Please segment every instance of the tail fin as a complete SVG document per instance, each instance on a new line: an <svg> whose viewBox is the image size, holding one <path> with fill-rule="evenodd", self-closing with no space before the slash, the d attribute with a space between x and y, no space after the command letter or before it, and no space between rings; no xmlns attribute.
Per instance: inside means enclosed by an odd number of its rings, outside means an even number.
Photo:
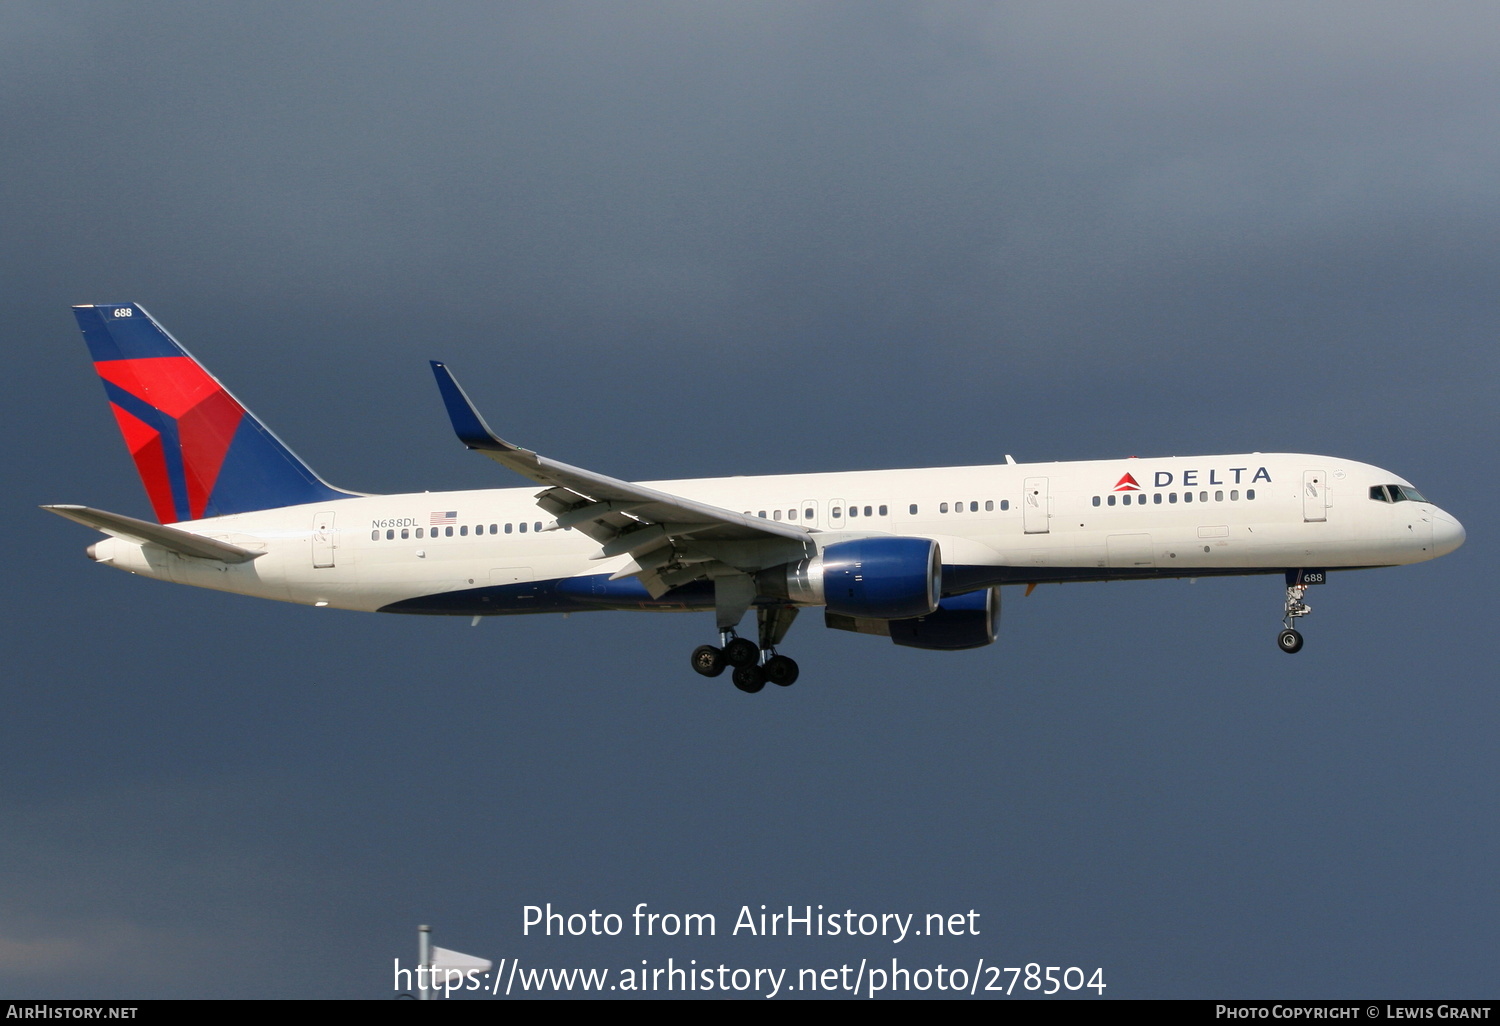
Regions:
<svg viewBox="0 0 1500 1026"><path fill-rule="evenodd" d="M140 306L133 304L76 306L73 310L158 520L164 524L347 497L351 494L328 486L263 425Z"/></svg>

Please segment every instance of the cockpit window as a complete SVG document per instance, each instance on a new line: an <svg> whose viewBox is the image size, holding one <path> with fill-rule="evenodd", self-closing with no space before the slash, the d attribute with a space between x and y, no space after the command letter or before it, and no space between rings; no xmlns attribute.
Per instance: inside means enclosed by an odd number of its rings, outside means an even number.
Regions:
<svg viewBox="0 0 1500 1026"><path fill-rule="evenodd" d="M1425 502L1429 501L1416 489L1408 485L1391 484L1372 486L1370 490L1370 496L1372 500L1392 503L1406 501Z"/></svg>

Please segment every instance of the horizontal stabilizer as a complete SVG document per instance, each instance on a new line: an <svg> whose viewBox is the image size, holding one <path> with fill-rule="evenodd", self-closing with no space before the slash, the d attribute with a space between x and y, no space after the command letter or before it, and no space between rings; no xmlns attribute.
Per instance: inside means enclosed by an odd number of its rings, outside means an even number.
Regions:
<svg viewBox="0 0 1500 1026"><path fill-rule="evenodd" d="M78 505L42 505L42 509L113 536L142 544L152 544L184 556L233 563L247 562L264 554L176 528L156 524L122 515Z"/></svg>

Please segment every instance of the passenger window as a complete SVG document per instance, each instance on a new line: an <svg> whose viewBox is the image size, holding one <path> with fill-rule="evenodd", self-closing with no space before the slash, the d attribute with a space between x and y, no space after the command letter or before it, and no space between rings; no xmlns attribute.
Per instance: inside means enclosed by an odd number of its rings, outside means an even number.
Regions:
<svg viewBox="0 0 1500 1026"><path fill-rule="evenodd" d="M1256 496L1255 495L1255 489L1247 489L1246 494L1246 500L1254 500Z"/></svg>
<svg viewBox="0 0 1500 1026"><path fill-rule="evenodd" d="M948 503L945 502L940 504L940 513L948 513Z"/></svg>
<svg viewBox="0 0 1500 1026"><path fill-rule="evenodd" d="M1128 492L1121 495L1121 502L1125 505L1129 506L1132 502L1132 495Z"/></svg>
<svg viewBox="0 0 1500 1026"><path fill-rule="evenodd" d="M401 538L404 540L409 539L410 534L408 529L403 528L401 531Z"/></svg>
<svg viewBox="0 0 1500 1026"><path fill-rule="evenodd" d="M1177 503L1178 499L1178 494L1174 492L1168 494L1168 503L1173 504Z"/></svg>
<svg viewBox="0 0 1500 1026"><path fill-rule="evenodd" d="M526 533L528 525L524 522L519 524L519 533Z"/></svg>
<svg viewBox="0 0 1500 1026"><path fill-rule="evenodd" d="M985 511L989 512L994 510L994 504L993 500L985 500Z"/></svg>
<svg viewBox="0 0 1500 1026"><path fill-rule="evenodd" d="M379 529L375 530L372 530L372 540L379 540Z"/></svg>
<svg viewBox="0 0 1500 1026"><path fill-rule="evenodd" d="M1199 502L1208 502L1208 491L1203 491L1199 493Z"/></svg>
<svg viewBox="0 0 1500 1026"><path fill-rule="evenodd" d="M454 533L454 529L452 526L444 527L444 535L447 537L453 537Z"/></svg>
<svg viewBox="0 0 1500 1026"><path fill-rule="evenodd" d="M1008 511L1010 505L1008 499L1006 500L1001 500L1000 507L1002 511Z"/></svg>
<svg viewBox="0 0 1500 1026"><path fill-rule="evenodd" d="M1092 505L1095 507L1099 507L1101 504L1101 497L1096 495L1092 497Z"/></svg>
<svg viewBox="0 0 1500 1026"><path fill-rule="evenodd" d="M390 540L394 539L395 534L394 530L386 530L386 539Z"/></svg>
<svg viewBox="0 0 1500 1026"><path fill-rule="evenodd" d="M830 511L830 519L838 519L842 517L842 507L833 507Z"/></svg>
<svg viewBox="0 0 1500 1026"><path fill-rule="evenodd" d="M1117 496L1113 494L1108 495L1106 500L1108 505L1112 507L1117 504Z"/></svg>
<svg viewBox="0 0 1500 1026"><path fill-rule="evenodd" d="M763 519L767 518L767 512L763 510L758 512L758 517Z"/></svg>
<svg viewBox="0 0 1500 1026"><path fill-rule="evenodd" d="M969 507L971 512L977 512L979 507L978 501L970 501Z"/></svg>
<svg viewBox="0 0 1500 1026"><path fill-rule="evenodd" d="M813 520L815 516L814 508L810 507L804 510L804 520Z"/></svg>
<svg viewBox="0 0 1500 1026"><path fill-rule="evenodd" d="M461 525L459 528L459 532L460 536L467 536L469 531L468 525Z"/></svg>
<svg viewBox="0 0 1500 1026"><path fill-rule="evenodd" d="M859 508L856 506L850 506L848 509L848 517L854 518L859 516Z"/></svg>
<svg viewBox="0 0 1500 1026"><path fill-rule="evenodd" d="M513 526L511 523L506 523L504 526L504 532L511 535Z"/></svg>
<svg viewBox="0 0 1500 1026"><path fill-rule="evenodd" d="M498 525L492 523L489 527L489 533L492 535L498 534Z"/></svg>
<svg viewBox="0 0 1500 1026"><path fill-rule="evenodd" d="M779 508L773 512L773 519L779 522L782 518L782 512Z"/></svg>
<svg viewBox="0 0 1500 1026"><path fill-rule="evenodd" d="M424 537L424 528L420 527L416 529L416 538L421 539Z"/></svg>
<svg viewBox="0 0 1500 1026"><path fill-rule="evenodd" d="M911 504L909 507L909 515L917 515L918 511L918 504Z"/></svg>
<svg viewBox="0 0 1500 1026"><path fill-rule="evenodd" d="M881 505L878 511L880 516L888 516L888 507L885 505Z"/></svg>
<svg viewBox="0 0 1500 1026"><path fill-rule="evenodd" d="M1238 490L1230 490L1230 501L1238 501L1239 497L1239 493Z"/></svg>
<svg viewBox="0 0 1500 1026"><path fill-rule="evenodd" d="M787 511L787 517L789 521L797 521L797 512L794 508Z"/></svg>
<svg viewBox="0 0 1500 1026"><path fill-rule="evenodd" d="M1194 498L1193 493L1189 492L1185 492L1183 495L1183 500L1185 503L1189 503L1193 502Z"/></svg>
<svg viewBox="0 0 1500 1026"><path fill-rule="evenodd" d="M1221 490L1217 490L1215 493L1215 501L1220 502L1224 501L1224 492Z"/></svg>
<svg viewBox="0 0 1500 1026"><path fill-rule="evenodd" d="M1161 504L1163 500L1161 493L1158 492L1153 494L1153 504Z"/></svg>

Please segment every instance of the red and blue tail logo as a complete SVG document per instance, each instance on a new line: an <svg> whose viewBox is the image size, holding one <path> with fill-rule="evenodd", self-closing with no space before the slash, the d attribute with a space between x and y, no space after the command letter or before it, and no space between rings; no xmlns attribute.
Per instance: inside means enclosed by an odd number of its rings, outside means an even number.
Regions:
<svg viewBox="0 0 1500 1026"><path fill-rule="evenodd" d="M139 472L158 520L164 524L347 497L318 478L138 305L75 306L74 311L111 404L111 408Z"/></svg>

